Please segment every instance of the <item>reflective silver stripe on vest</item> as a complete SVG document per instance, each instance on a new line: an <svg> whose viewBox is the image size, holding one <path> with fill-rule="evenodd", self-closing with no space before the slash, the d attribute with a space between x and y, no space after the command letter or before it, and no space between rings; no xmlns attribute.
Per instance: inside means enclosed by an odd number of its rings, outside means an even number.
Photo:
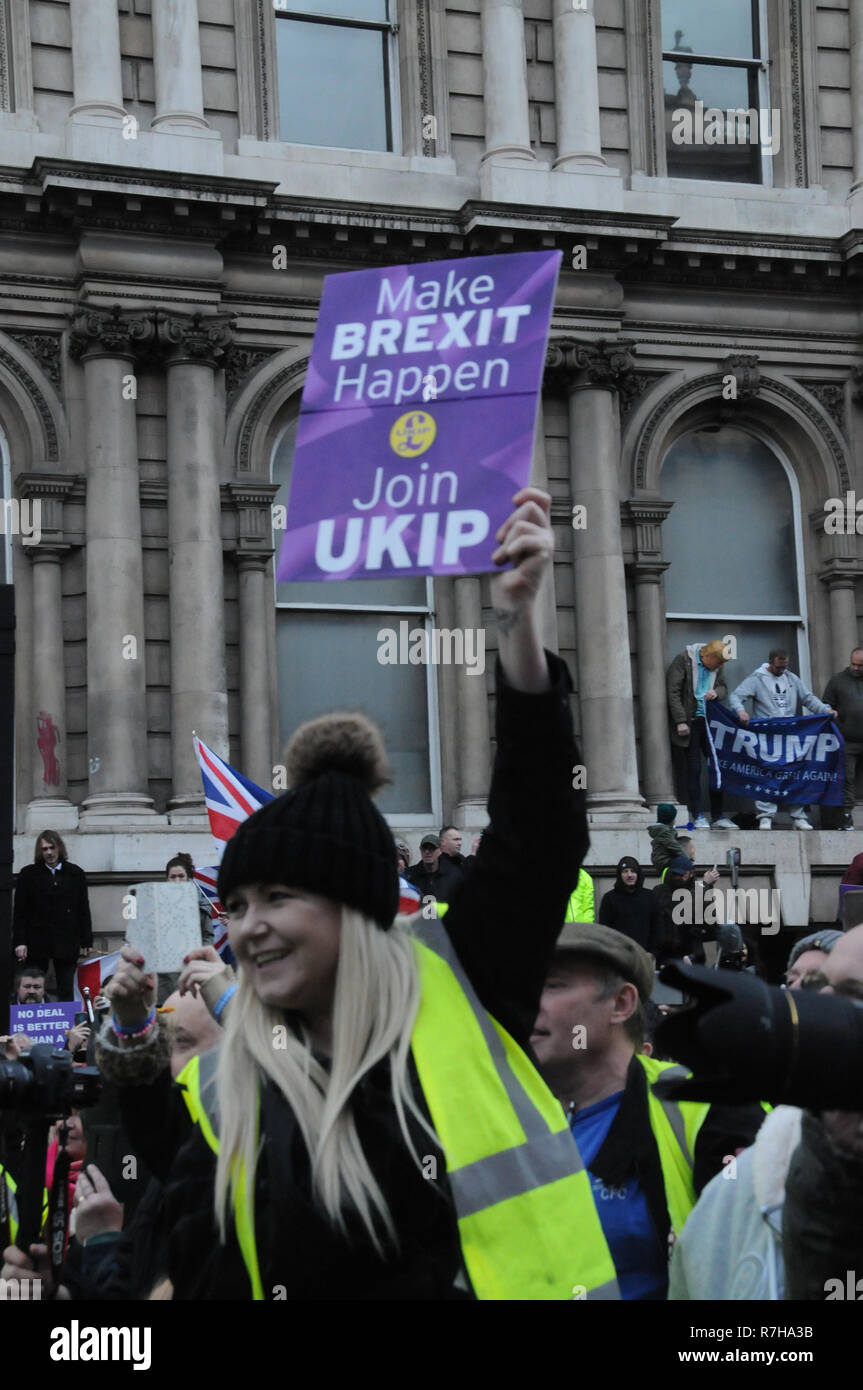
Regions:
<svg viewBox="0 0 863 1390"><path fill-rule="evenodd" d="M572 1134L568 1129L555 1133L548 1132L517 1147L504 1150L448 1173L448 1178L460 1218L470 1216L501 1200L521 1195L540 1185L549 1184L572 1172L581 1170L582 1166ZM490 1192L497 1195L489 1202Z"/></svg>
<svg viewBox="0 0 863 1390"><path fill-rule="evenodd" d="M694 1170L694 1161L689 1149L686 1133L684 1117L677 1102L669 1099L656 1096L671 1127L678 1144L689 1167ZM691 1074L684 1066L676 1065L663 1070L656 1080L684 1080L689 1078Z"/></svg>
<svg viewBox="0 0 863 1390"><path fill-rule="evenodd" d="M220 1116L217 1091L217 1077L219 1058L219 1051L218 1047L199 1055L199 1086L201 1102L215 1136L219 1137L220 1123Z"/></svg>
<svg viewBox="0 0 863 1390"><path fill-rule="evenodd" d="M496 1071L527 1138L542 1138L548 1135L548 1126L510 1067L504 1046L486 1011L480 1002L471 983L466 974L441 919L429 920L420 918L416 934L424 944L447 963L453 972L481 1029L485 1043L492 1057ZM582 1167L579 1159L577 1172Z"/></svg>
<svg viewBox="0 0 863 1390"><path fill-rule="evenodd" d="M578 1147L568 1126L557 1133L550 1132L548 1124L510 1067L502 1041L467 977L441 920L415 919L417 936L450 966L471 1007L492 1057L499 1078L524 1130L526 1142L459 1168L447 1170L458 1216L465 1216L522 1194L531 1189L584 1171Z"/></svg>

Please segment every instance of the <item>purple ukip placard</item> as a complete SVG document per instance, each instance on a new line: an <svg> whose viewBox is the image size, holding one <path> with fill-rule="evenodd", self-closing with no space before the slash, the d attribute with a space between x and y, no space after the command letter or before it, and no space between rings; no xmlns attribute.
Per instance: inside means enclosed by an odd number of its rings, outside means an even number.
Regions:
<svg viewBox="0 0 863 1390"><path fill-rule="evenodd" d="M556 251L480 257L327 276L301 408L285 529L277 579L304 581L478 573L494 570L495 533L512 509L512 495L529 482L537 403L561 252Z"/></svg>

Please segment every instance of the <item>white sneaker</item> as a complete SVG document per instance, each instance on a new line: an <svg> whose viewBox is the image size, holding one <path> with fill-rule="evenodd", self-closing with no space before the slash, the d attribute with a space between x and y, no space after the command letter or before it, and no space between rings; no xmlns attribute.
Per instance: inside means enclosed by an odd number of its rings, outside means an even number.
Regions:
<svg viewBox="0 0 863 1390"><path fill-rule="evenodd" d="M693 827L694 830L710 830L710 825L705 814L701 814L695 819Z"/></svg>
<svg viewBox="0 0 863 1390"><path fill-rule="evenodd" d="M811 830L814 828L805 816L801 816L792 818L792 823L795 828L799 830Z"/></svg>
<svg viewBox="0 0 863 1390"><path fill-rule="evenodd" d="M772 817L764 816L759 819L758 829L764 831L764 830L768 831L772 829Z"/></svg>
<svg viewBox="0 0 863 1390"><path fill-rule="evenodd" d="M736 824L728 818L724 816L713 822L713 828L716 828L724 830L737 830L738 828Z"/></svg>

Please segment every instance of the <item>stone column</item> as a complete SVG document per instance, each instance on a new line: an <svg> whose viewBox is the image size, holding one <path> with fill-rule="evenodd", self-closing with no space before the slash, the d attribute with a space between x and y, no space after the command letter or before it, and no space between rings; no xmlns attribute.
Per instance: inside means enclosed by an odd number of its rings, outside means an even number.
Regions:
<svg viewBox="0 0 863 1390"><path fill-rule="evenodd" d="M32 774L32 796L27 813L27 829L37 832L49 824L65 829L77 827L78 813L68 797L67 780L65 677L62 601L62 564L71 547L64 537L64 503L75 483L71 477L36 472L17 475L16 485L20 495L29 505L28 523L35 543L22 546L33 565L33 630L26 635L30 643L32 667L32 707L30 733L35 747Z"/></svg>
<svg viewBox="0 0 863 1390"><path fill-rule="evenodd" d="M661 501L633 500L623 508L635 527L635 557L631 570L635 585L637 636L636 685L638 695L641 748L641 782L646 800L651 805L664 801L673 801L673 775L669 737L665 678L666 666L666 643L663 575L668 566L661 558L661 526L673 504Z"/></svg>
<svg viewBox="0 0 863 1390"><path fill-rule="evenodd" d="M581 723L581 749L587 769L587 800L591 821L609 824L641 824L645 813L638 787L630 650L620 516L620 434L616 391L633 366L627 341L587 343L561 338L550 343L546 366L552 383L567 390L569 401L571 482L573 505L586 508L585 526L573 530L575 601Z"/></svg>
<svg viewBox="0 0 863 1390"><path fill-rule="evenodd" d="M863 12L858 0L850 0L849 9L850 41L850 73L852 126L853 142L853 171L852 192L863 183Z"/></svg>
<svg viewBox="0 0 863 1390"><path fill-rule="evenodd" d="M76 316L69 352L83 360L87 441L86 576L87 612L87 704L90 793L83 807L86 820L107 823L153 814L153 804L148 792L148 775L142 547L133 363L139 345L153 340L153 315L127 314L115 306L111 311L83 308Z"/></svg>
<svg viewBox="0 0 863 1390"><path fill-rule="evenodd" d="M150 128L186 132L210 128L204 116L201 54L197 0L153 0L152 19L156 112Z"/></svg>
<svg viewBox="0 0 863 1390"><path fill-rule="evenodd" d="M576 171L606 164L601 148L597 50L594 0L586 0L579 9L569 0L553 0L555 105L558 153L553 168Z"/></svg>
<svg viewBox="0 0 863 1390"><path fill-rule="evenodd" d="M820 576L828 588L830 605L832 672L837 672L847 667L851 651L861 643L859 632L856 607L856 585L859 575L856 569L829 570Z"/></svg>
<svg viewBox="0 0 863 1390"><path fill-rule="evenodd" d="M524 26L522 0L482 0L481 21L483 73L483 94L485 113L485 161L497 156L510 161L536 161L530 142Z"/></svg>
<svg viewBox="0 0 863 1390"><path fill-rule="evenodd" d="M538 608L543 646L555 653L559 652L554 567L553 563L547 570L539 593ZM538 402L530 482L534 486L549 492L545 445L545 437L543 404L541 396Z"/></svg>
<svg viewBox="0 0 863 1390"><path fill-rule="evenodd" d="M238 512L236 559L239 581L240 659L240 729L243 773L263 787L270 788L273 780L271 754L277 712L271 707L267 634L274 621L274 597L270 562L273 556L271 506L279 487L275 484L247 485L231 484L228 489Z"/></svg>
<svg viewBox="0 0 863 1390"><path fill-rule="evenodd" d="M455 669L458 719L459 770L458 777L459 793L453 821L462 828L478 824L485 825L488 819L486 806L491 775L490 734L486 680L483 675L470 673L463 663ZM456 627L464 630L482 628L481 582L479 578L460 576L453 581Z"/></svg>
<svg viewBox="0 0 863 1390"><path fill-rule="evenodd" d="M73 79L73 105L70 112L70 119L96 123L107 121L111 124L124 116L122 86L119 20L117 0L70 0Z"/></svg>
<svg viewBox="0 0 863 1390"><path fill-rule="evenodd" d="M167 393L167 449L170 580L171 687L173 794L168 806L172 820L205 814L203 791L193 744L193 731L222 757L228 756L228 716L225 663L223 565L219 460L224 414L216 399L215 373L231 337L231 316L188 315L158 314L160 343L169 349Z"/></svg>

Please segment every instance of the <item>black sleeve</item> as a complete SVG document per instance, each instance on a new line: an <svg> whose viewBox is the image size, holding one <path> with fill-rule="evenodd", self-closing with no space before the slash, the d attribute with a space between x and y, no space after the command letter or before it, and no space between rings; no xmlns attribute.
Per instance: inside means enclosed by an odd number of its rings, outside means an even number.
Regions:
<svg viewBox="0 0 863 1390"><path fill-rule="evenodd" d="M77 918L79 941L81 947L90 947L92 943L92 925L89 901L87 880L84 871L79 869L78 899Z"/></svg>
<svg viewBox="0 0 863 1390"><path fill-rule="evenodd" d="M178 1151L189 1137L195 1128L180 1091L167 1068L150 1085L118 1087L118 1098L122 1122L132 1145L155 1177L164 1182Z"/></svg>
<svg viewBox="0 0 863 1390"><path fill-rule="evenodd" d="M603 895L600 902L598 915L597 919L600 924L611 927L615 927L613 904L613 900L611 894L611 889Z"/></svg>
<svg viewBox="0 0 863 1390"><path fill-rule="evenodd" d="M662 912L659 902L654 892L650 908L649 921L648 951L658 960L662 946L663 932Z"/></svg>
<svg viewBox="0 0 863 1390"><path fill-rule="evenodd" d="M553 945L563 925L567 904L589 845L584 791L573 789L573 767L582 761L574 740L569 700L571 685L568 669L560 658L546 652L552 689L542 694L522 694L508 685L498 661L496 723L497 748L488 803L490 824L483 835L472 872L463 879L442 922L484 1007L525 1047L528 1043Z"/></svg>
<svg viewBox="0 0 863 1390"><path fill-rule="evenodd" d="M13 948L22 945L27 945L29 932L31 908L31 876L28 866L20 871L14 895L13 920Z"/></svg>
<svg viewBox="0 0 863 1390"><path fill-rule="evenodd" d="M712 1103L697 1136L694 1155L694 1187L699 1196L706 1184L724 1167L723 1160L752 1144L765 1118L765 1111L759 1103L736 1104Z"/></svg>

